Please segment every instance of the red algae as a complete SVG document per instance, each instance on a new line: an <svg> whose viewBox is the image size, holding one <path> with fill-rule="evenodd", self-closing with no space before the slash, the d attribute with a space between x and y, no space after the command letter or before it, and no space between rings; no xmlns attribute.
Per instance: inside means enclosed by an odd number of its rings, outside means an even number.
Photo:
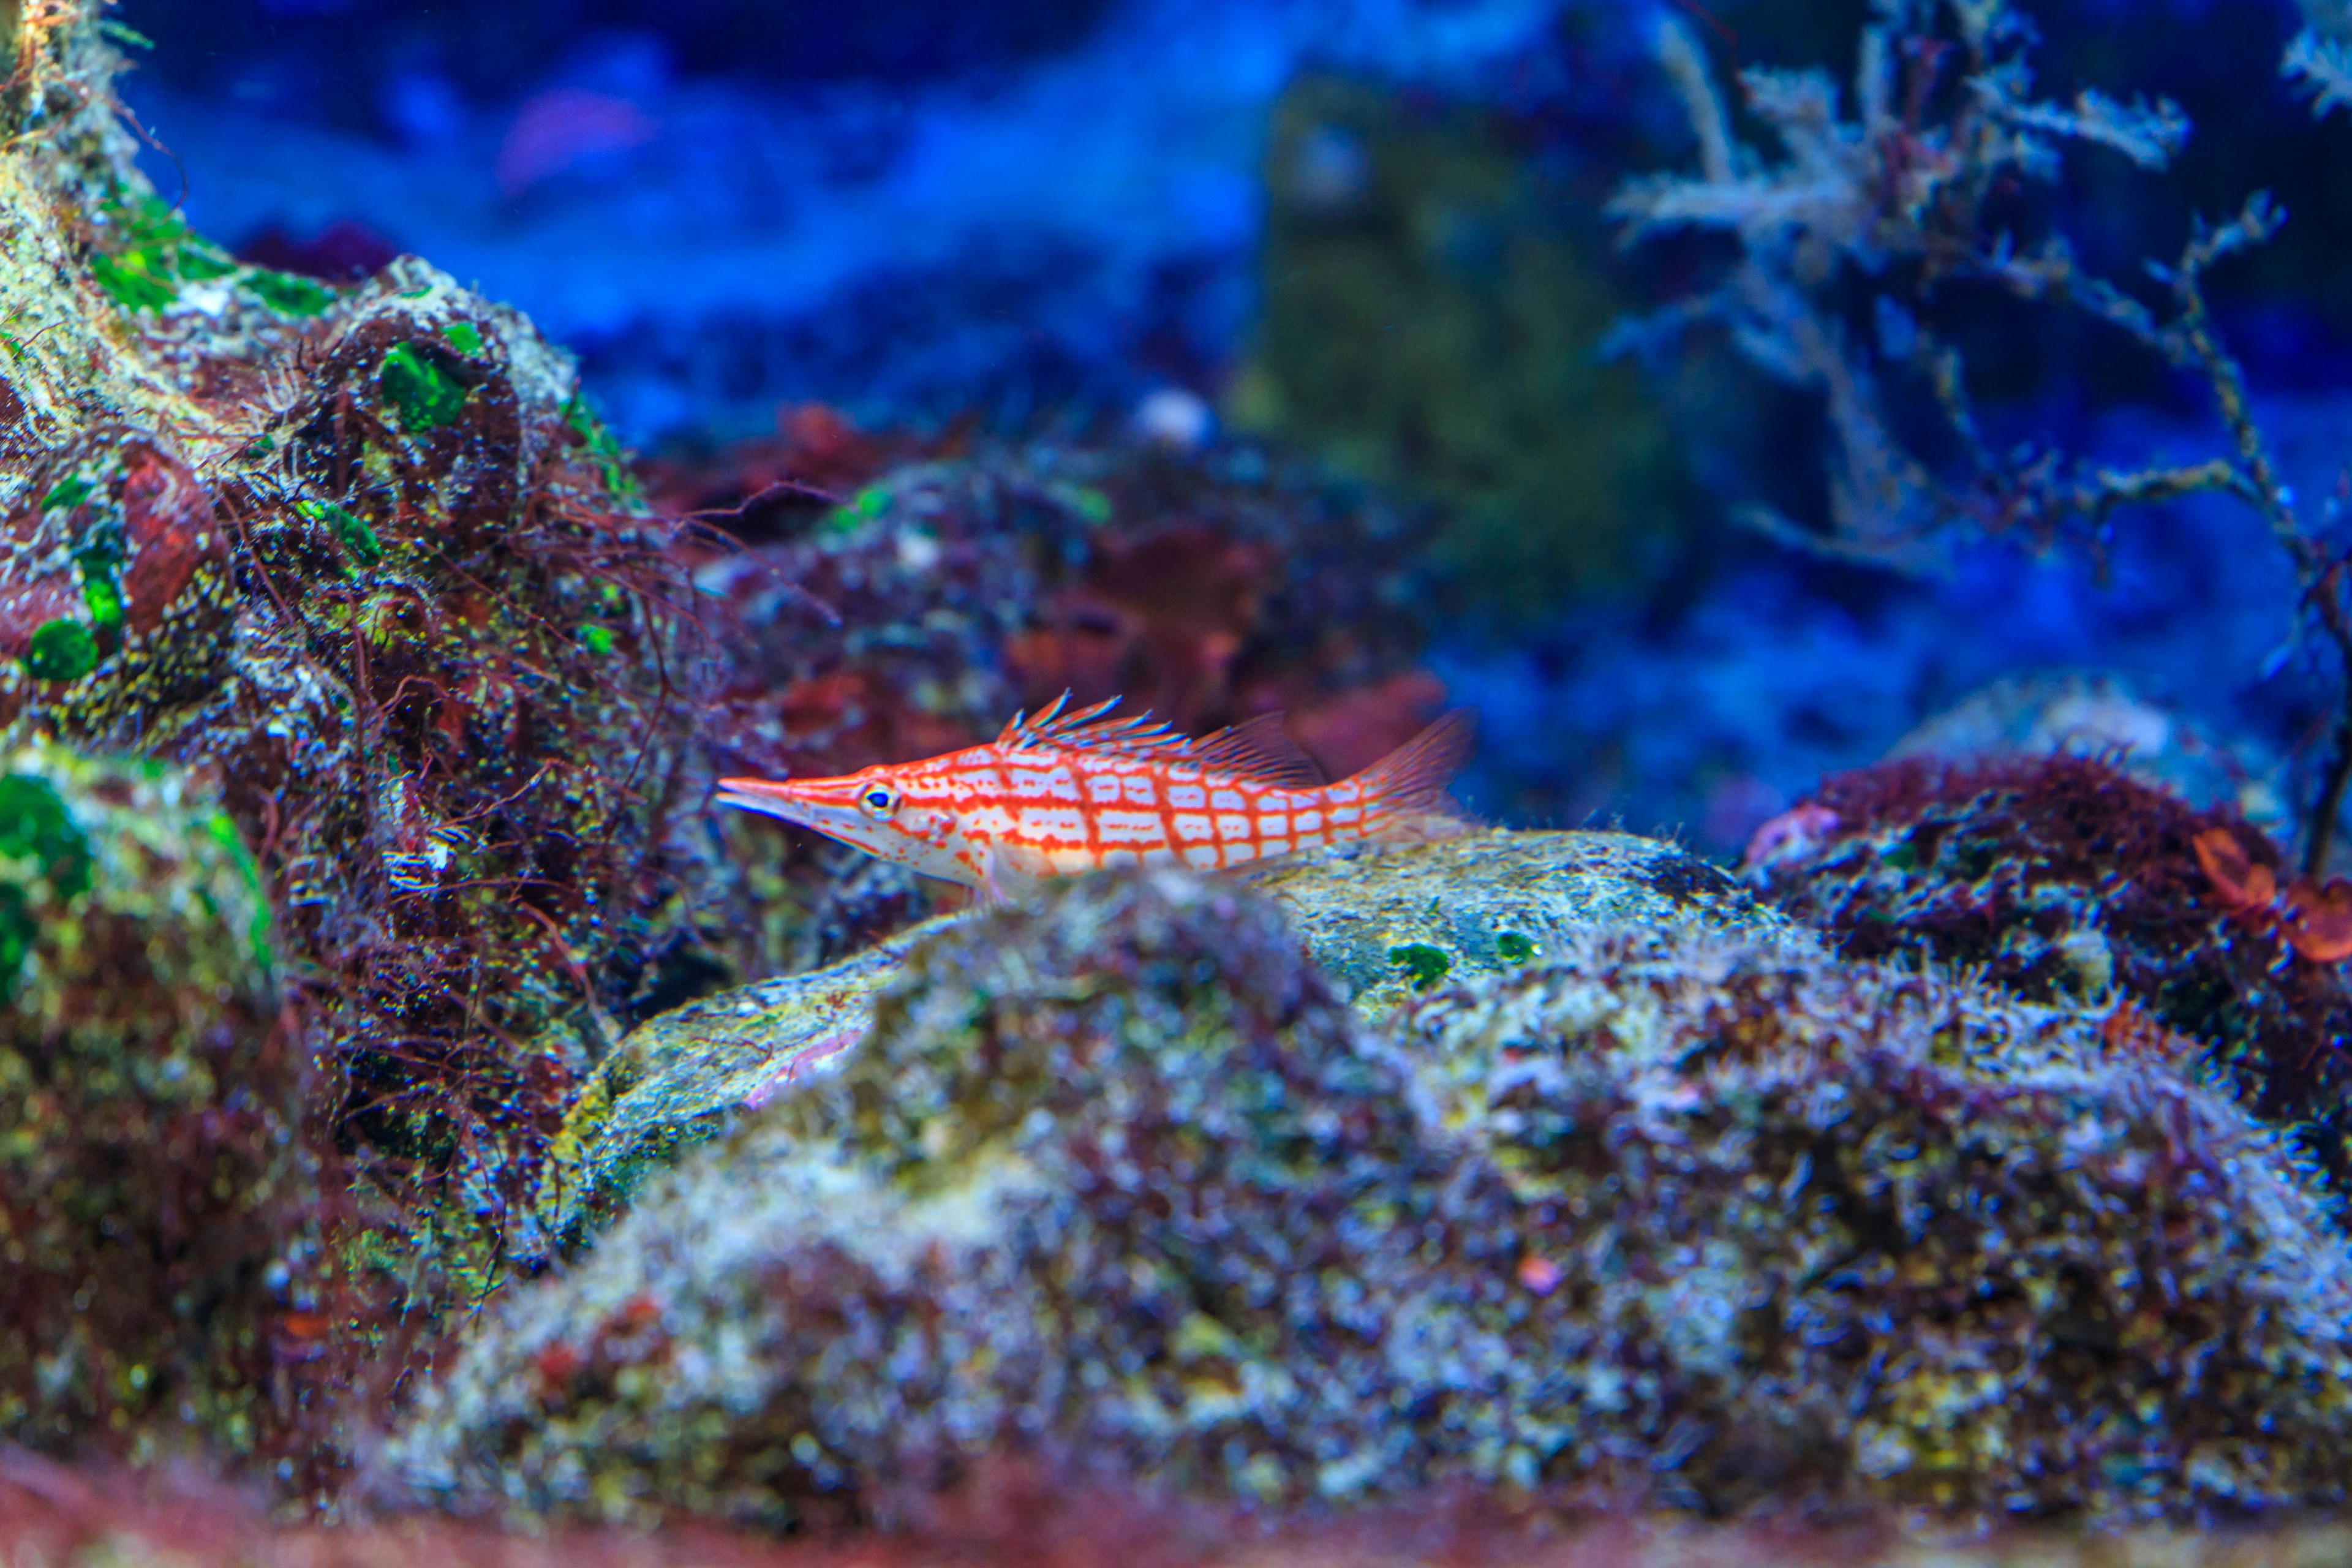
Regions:
<svg viewBox="0 0 2352 1568"><path fill-rule="evenodd" d="M2337 1043L2352 1036L2352 998L2336 961L2352 954L2352 889L2295 877L2278 847L2228 809L2200 810L2098 758L2066 754L1964 764L1904 761L1829 778L1799 811L1829 812L1804 844L1755 866L1752 875L1789 912L1826 931L1845 954L1971 967L2028 998L2126 999L2169 1029L2202 1042L2256 1113L2285 1124L2340 1195L2352 1190L2352 1068Z"/></svg>

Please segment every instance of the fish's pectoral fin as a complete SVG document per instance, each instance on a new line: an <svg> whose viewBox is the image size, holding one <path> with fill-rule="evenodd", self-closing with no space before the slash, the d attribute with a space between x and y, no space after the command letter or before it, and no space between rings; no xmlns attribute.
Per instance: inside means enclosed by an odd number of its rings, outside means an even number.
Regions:
<svg viewBox="0 0 2352 1568"><path fill-rule="evenodd" d="M982 857L978 895L982 904L986 907L1031 901L1043 888L1045 878L1032 867L1022 864L1022 857L1002 845L992 845Z"/></svg>

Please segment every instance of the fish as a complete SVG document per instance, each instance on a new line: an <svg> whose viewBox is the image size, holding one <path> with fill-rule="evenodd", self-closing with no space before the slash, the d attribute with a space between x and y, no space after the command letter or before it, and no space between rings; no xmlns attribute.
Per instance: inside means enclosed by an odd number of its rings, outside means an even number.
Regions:
<svg viewBox="0 0 2352 1568"><path fill-rule="evenodd" d="M1035 715L1016 714L993 742L924 760L873 766L844 776L774 781L743 777L720 779L715 803L782 818L932 878L978 888L984 901L1003 901L1031 890L1048 879L1124 866L1177 866L1213 871L1356 842L1394 842L1425 837L1431 818L1446 816L1444 789L1470 752L1475 722L1467 710L1446 714L1386 757L1335 784L1288 738L1280 714L1267 714L1199 740L1144 715L1108 718L1118 699L1073 710L1067 692Z"/></svg>

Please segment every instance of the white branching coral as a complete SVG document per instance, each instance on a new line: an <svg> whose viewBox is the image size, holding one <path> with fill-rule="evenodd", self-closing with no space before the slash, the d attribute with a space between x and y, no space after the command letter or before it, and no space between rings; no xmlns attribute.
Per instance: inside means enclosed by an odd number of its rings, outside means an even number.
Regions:
<svg viewBox="0 0 2352 1568"><path fill-rule="evenodd" d="M1619 333L1620 348L1655 346L1706 321L1725 328L1742 354L1771 376L1822 398L1832 437L1827 529L1804 528L1761 506L1746 509L1744 521L1805 545L1908 569L1935 563L1942 537L1958 522L1996 527L2104 512L2147 486L2120 475L2115 487L2067 475L2045 454L1987 451L1967 399L1958 353L1928 325L1937 290L1955 284L1993 289L2021 300L2079 304L2151 343L2164 336L2147 305L2082 269L2062 235L2019 230L2009 192L2056 182L2067 142L2106 147L2145 168L2162 169L2188 136L2188 120L2168 100L2121 101L2087 89L2065 103L2034 98L2025 55L2033 35L2022 16L1989 0L1879 0L1863 41L1847 117L1825 72L1749 68L1739 75L1741 103L1778 142L1773 155L1736 142L1696 42L1671 17L1661 26L1659 59L1685 103L1701 148L1700 172L1654 175L1627 183L1611 205L1627 244L1668 230L1715 230L1738 238L1739 261L1713 290ZM1959 460L1931 465L1888 428L1882 384L1891 375L1915 375L1933 394ZM1866 340L1840 302L1858 288L1871 295Z"/></svg>
<svg viewBox="0 0 2352 1568"><path fill-rule="evenodd" d="M2313 113L2323 117L2338 106L2352 107L2352 0L2301 0L2306 26L2289 42L2281 67L2281 74L2313 94Z"/></svg>
<svg viewBox="0 0 2352 1568"><path fill-rule="evenodd" d="M2231 494L2253 510L2294 568L2300 595L2292 614L2318 634L2339 710L2303 832L2305 869L2321 869L2352 777L2352 553L2326 542L2333 513L2299 514L2251 410L2243 374L2213 329L2202 286L2210 267L2274 235L2285 214L2260 192L2225 224L2195 221L2182 255L2169 266L2148 262L2144 298L2089 272L2030 195L2057 184L2067 143L2099 147L2161 171L2189 132L2177 105L2079 90L2068 104L2032 97L2031 25L2004 0L1876 0L1862 42L1848 117L1823 72L1750 69L1740 74L1741 103L1776 144L1770 154L1737 142L1696 41L1672 19L1661 25L1659 61L1687 106L1700 148L1700 171L1630 181L1611 206L1628 245L1666 231L1710 231L1736 242L1732 259L1712 288L1618 331L1618 349L1654 353L1711 323L1763 373L1818 400L1825 419L1827 515L1807 526L1759 504L1738 514L1774 538L1906 571L1935 567L1964 533L2019 531L2039 544L2071 536L2101 550L2116 510L2209 490ZM2086 310L2209 386L2228 447L2207 461L2126 470L2089 466L2031 441L1995 451L1972 405L1951 306L1963 294ZM2282 69L2313 92L2316 114L2352 101L2352 0L2303 0L2308 26L2288 47ZM1897 421L1889 393L1920 414Z"/></svg>

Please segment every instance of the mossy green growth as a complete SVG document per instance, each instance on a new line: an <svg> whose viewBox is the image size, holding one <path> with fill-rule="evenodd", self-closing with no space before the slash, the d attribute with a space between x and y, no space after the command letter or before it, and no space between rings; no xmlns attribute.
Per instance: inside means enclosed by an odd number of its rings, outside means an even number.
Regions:
<svg viewBox="0 0 2352 1568"><path fill-rule="evenodd" d="M821 521L817 531L821 536L843 536L855 532L858 528L881 517L889 510L893 497L890 487L877 482L861 489L845 505L836 508Z"/></svg>
<svg viewBox="0 0 2352 1568"><path fill-rule="evenodd" d="M98 254L90 258L91 272L103 289L123 308L130 310L160 310L167 307L177 299L177 289L169 282L156 277L147 265L136 258L119 258Z"/></svg>
<svg viewBox="0 0 2352 1568"><path fill-rule="evenodd" d="M363 565L373 567L382 561L384 552L381 540L370 522L333 501L309 500L298 503L297 510L307 520L328 526L344 549Z"/></svg>
<svg viewBox="0 0 2352 1568"><path fill-rule="evenodd" d="M72 899L89 889L93 853L88 839L73 823L62 798L52 782L37 774L14 773L0 776L0 858L26 864L58 898Z"/></svg>
<svg viewBox="0 0 2352 1568"><path fill-rule="evenodd" d="M323 313L334 304L337 297L333 290L309 278L260 268L250 268L239 279L239 285L277 312L302 319Z"/></svg>
<svg viewBox="0 0 2352 1568"><path fill-rule="evenodd" d="M71 509L78 506L93 493L94 486L90 480L79 475L73 475L58 482L44 498L40 505L44 512Z"/></svg>
<svg viewBox="0 0 2352 1568"><path fill-rule="evenodd" d="M123 524L119 513L109 513L85 531L74 549L73 557L85 603L101 650L110 650L119 644L126 606L119 577L127 554Z"/></svg>
<svg viewBox="0 0 2352 1568"><path fill-rule="evenodd" d="M486 353L486 343L478 328L473 322L461 321L452 323L445 329L444 336L462 353L473 357L480 357Z"/></svg>
<svg viewBox="0 0 2352 1568"><path fill-rule="evenodd" d="M96 631L100 634L119 634L124 616L125 605L119 582L102 562L85 561L81 564L81 582L85 604Z"/></svg>
<svg viewBox="0 0 2352 1568"><path fill-rule="evenodd" d="M580 437L609 494L629 504L641 504L645 500L643 489L629 467L629 455L605 424L594 413L583 393L575 393L563 410L567 426Z"/></svg>
<svg viewBox="0 0 2352 1568"><path fill-rule="evenodd" d="M384 355L379 374L379 384L404 428L413 435L443 428L454 423L462 414L467 390L437 362L433 353L408 342L396 345Z"/></svg>
<svg viewBox="0 0 2352 1568"><path fill-rule="evenodd" d="M1388 957L1391 963L1404 971L1415 992L1428 991L1443 981L1452 967L1452 960L1443 949L1424 943L1399 945L1389 950Z"/></svg>
<svg viewBox="0 0 2352 1568"><path fill-rule="evenodd" d="M1531 939L1520 932L1507 931L1497 934L1496 945L1498 956L1507 963L1525 963L1534 958L1539 950Z"/></svg>
<svg viewBox="0 0 2352 1568"><path fill-rule="evenodd" d="M0 1004L12 1000L40 928L34 906L78 898L89 889L92 856L88 840L73 824L61 797L47 779L26 773L0 774Z"/></svg>
<svg viewBox="0 0 2352 1568"><path fill-rule="evenodd" d="M125 310L135 311L165 309L177 300L180 283L215 279L237 270L237 264L217 247L195 235L175 207L152 195L130 198L119 195L102 204L100 210L105 224L99 252L89 258L90 271L102 289Z"/></svg>
<svg viewBox="0 0 2352 1568"><path fill-rule="evenodd" d="M26 669L36 679L46 681L68 681L79 679L95 670L100 652L91 629L76 621L61 618L45 624L34 632L23 659Z"/></svg>

